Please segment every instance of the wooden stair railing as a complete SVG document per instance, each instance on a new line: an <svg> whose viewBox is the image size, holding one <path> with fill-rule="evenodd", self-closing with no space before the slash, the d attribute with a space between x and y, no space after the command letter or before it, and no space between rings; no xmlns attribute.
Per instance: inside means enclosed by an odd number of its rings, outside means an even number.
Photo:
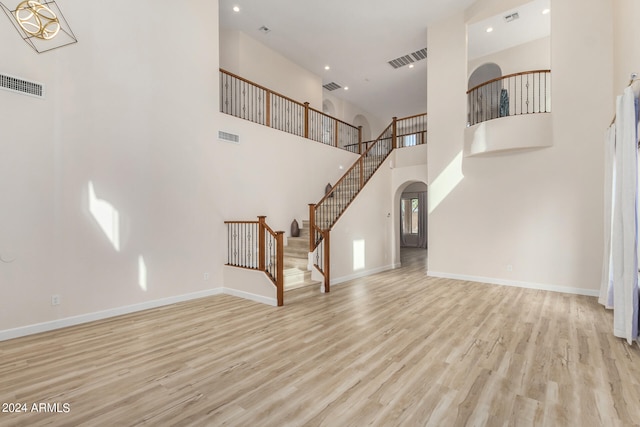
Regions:
<svg viewBox="0 0 640 427"><path fill-rule="evenodd" d="M227 228L228 259L226 265L236 267L262 271L269 277L276 288L277 300L277 305L282 307L284 292L284 252L283 231L274 231L267 225L265 216L259 216L257 221L225 221Z"/></svg>
<svg viewBox="0 0 640 427"><path fill-rule="evenodd" d="M220 69L220 111L227 114L244 119L342 149L349 147L359 147L362 139L362 126L357 127L333 117L311 107L308 102L301 103L225 70Z"/></svg>
<svg viewBox="0 0 640 427"><path fill-rule="evenodd" d="M392 122L374 142L367 143L368 147L325 196L316 204L309 204L310 241L309 252L314 253L314 266L324 277L324 292L330 292L330 232L333 226L384 161L395 148L424 144L426 143L426 114L420 114L401 119L393 118Z"/></svg>

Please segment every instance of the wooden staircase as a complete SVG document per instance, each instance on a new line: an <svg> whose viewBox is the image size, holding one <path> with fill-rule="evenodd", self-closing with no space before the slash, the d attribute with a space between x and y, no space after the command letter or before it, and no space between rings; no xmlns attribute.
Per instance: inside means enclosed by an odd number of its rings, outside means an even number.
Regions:
<svg viewBox="0 0 640 427"><path fill-rule="evenodd" d="M309 236L309 220L304 220L301 228L299 237L287 237L287 244L284 248L284 290L289 290L312 285L320 285L320 282L311 280L311 271L308 270Z"/></svg>

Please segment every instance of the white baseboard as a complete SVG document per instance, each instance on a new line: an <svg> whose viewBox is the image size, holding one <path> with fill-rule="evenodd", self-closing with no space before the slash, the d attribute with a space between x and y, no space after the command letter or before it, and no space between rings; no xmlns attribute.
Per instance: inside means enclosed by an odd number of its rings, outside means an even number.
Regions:
<svg viewBox="0 0 640 427"><path fill-rule="evenodd" d="M238 297L265 304L273 306L277 306L277 299L260 295L250 293L234 289L227 288L223 288L223 293L229 295Z"/></svg>
<svg viewBox="0 0 640 427"><path fill-rule="evenodd" d="M60 319L22 327L0 331L0 341L2 341L29 335L81 324L113 317L172 304L225 293L223 288L215 288L209 290L156 300L146 302L122 307Z"/></svg>
<svg viewBox="0 0 640 427"><path fill-rule="evenodd" d="M330 284L333 285L340 284L352 280L371 275L390 270L394 268L393 263L388 265L377 268L368 270L364 270L350 275L344 276L338 278L332 279Z"/></svg>
<svg viewBox="0 0 640 427"><path fill-rule="evenodd" d="M600 294L598 290L594 290L561 286L528 282L476 276L472 276L432 271L427 271L427 276L468 281L491 284L541 290L565 293L579 295L592 296L596 297Z"/></svg>

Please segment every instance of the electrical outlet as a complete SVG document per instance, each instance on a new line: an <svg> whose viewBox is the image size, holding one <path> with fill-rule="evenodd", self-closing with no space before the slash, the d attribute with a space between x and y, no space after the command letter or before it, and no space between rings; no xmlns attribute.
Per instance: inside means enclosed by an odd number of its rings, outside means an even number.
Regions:
<svg viewBox="0 0 640 427"><path fill-rule="evenodd" d="M203 276L204 281L205 280L209 280L210 275L209 274L208 272L205 272Z"/></svg>
<svg viewBox="0 0 640 427"><path fill-rule="evenodd" d="M60 295L52 295L51 300L51 305L54 306L59 305L60 303Z"/></svg>

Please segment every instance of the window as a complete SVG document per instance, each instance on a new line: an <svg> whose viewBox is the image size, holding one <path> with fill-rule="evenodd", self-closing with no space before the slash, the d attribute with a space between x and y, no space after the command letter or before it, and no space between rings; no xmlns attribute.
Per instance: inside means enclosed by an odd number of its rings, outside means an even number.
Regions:
<svg viewBox="0 0 640 427"><path fill-rule="evenodd" d="M416 197L414 198L403 198L401 205L401 212L403 228L402 232L405 234L413 234L417 235L419 231L418 226L419 223L418 218L419 209L418 198Z"/></svg>

